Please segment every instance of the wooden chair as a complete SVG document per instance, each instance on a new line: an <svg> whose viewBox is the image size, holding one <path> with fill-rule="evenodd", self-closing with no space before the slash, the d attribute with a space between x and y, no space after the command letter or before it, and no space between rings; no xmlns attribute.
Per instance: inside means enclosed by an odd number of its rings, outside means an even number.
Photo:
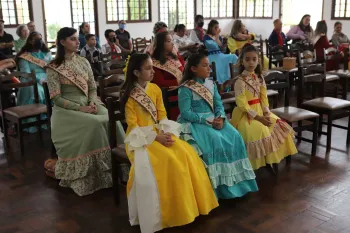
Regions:
<svg viewBox="0 0 350 233"><path fill-rule="evenodd" d="M126 60L122 57L126 55L125 54L116 52L110 52L106 54L102 54L101 57L101 61L106 63L107 62L111 61L112 60L116 60L120 62L118 63L117 61L116 64L123 64L123 60L124 61ZM112 57L117 57L114 59L112 59Z"/></svg>
<svg viewBox="0 0 350 233"><path fill-rule="evenodd" d="M53 102L51 100L48 86L47 82L44 82L43 85L44 92L46 103L47 113L49 129L51 130L51 118L52 114ZM56 155L56 149L52 141L51 154L52 155Z"/></svg>
<svg viewBox="0 0 350 233"><path fill-rule="evenodd" d="M4 135L5 145L8 149L9 144L8 143L9 136L8 133L8 123L12 123L16 126L20 144L20 151L22 156L24 156L24 148L23 133L23 129L33 126L37 127L40 139L42 142L41 125L48 124L48 120L41 120L40 115L43 114L47 114L47 110L45 105L39 103L38 89L37 85L36 76L34 71L30 72L32 73L14 72L1 78L0 83L0 101L2 117L2 123L4 131ZM33 85L34 99L35 103L27 105L11 107L7 108L3 108L5 99L3 98L3 94L7 91L17 88L31 87ZM10 80L14 77L22 77L32 80L28 82L16 83L12 83ZM35 117L37 121L33 122L23 123L22 121L30 118ZM7 84L8 81L10 81L11 83Z"/></svg>
<svg viewBox="0 0 350 233"><path fill-rule="evenodd" d="M315 156L316 152L317 142L317 134L319 122L319 114L306 110L294 107L289 106L289 100L290 98L289 93L290 87L289 78L287 73L272 73L264 77L267 84L267 88L285 92L284 103L284 107L276 108L269 110L273 113L290 124L292 126L294 122L298 123L298 127L293 127L294 131L298 133L298 141L306 141L312 143L311 157ZM302 131L309 131L313 132L313 136L312 140L302 137ZM303 121L313 122L311 124L304 124L303 126ZM291 160L290 155L287 159L288 164Z"/></svg>
<svg viewBox="0 0 350 233"><path fill-rule="evenodd" d="M116 122L125 120L125 116L121 112L121 106L119 101L109 97L106 101L108 110L109 120L109 141L111 149L112 172L113 188L113 193L116 205L120 203L119 179L118 170L121 164L127 164L131 165L126 153L125 146L123 145L118 146L117 141L118 140L116 131L117 127Z"/></svg>
<svg viewBox="0 0 350 233"><path fill-rule="evenodd" d="M132 39L133 46L137 52L143 52L147 47L148 46L151 44L151 40L147 40L144 36L144 38L138 37L139 38Z"/></svg>
<svg viewBox="0 0 350 233"><path fill-rule="evenodd" d="M111 97L117 99L121 98L120 97L120 93L121 87L124 81L123 78L123 76L116 74L112 75L111 75L105 78L99 79L99 86L100 92L99 90L100 96L100 98L102 102L106 103L106 99L107 97Z"/></svg>
<svg viewBox="0 0 350 233"><path fill-rule="evenodd" d="M126 61L122 60L112 60L108 61L100 61L99 64L99 70L102 76L99 78L104 78L113 74L119 74L124 76L123 67L125 67Z"/></svg>

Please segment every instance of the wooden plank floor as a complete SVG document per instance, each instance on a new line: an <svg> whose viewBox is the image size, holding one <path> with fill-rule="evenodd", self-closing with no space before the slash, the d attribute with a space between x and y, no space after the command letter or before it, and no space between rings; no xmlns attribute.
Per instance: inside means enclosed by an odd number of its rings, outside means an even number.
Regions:
<svg viewBox="0 0 350 233"><path fill-rule="evenodd" d="M316 233L350 233L350 161L349 152L345 145L346 135L344 130L334 129L332 143L333 148L329 154L325 155L325 136L321 137L316 157L309 164L310 144L304 143L297 146L301 153L293 157L291 168L286 168L284 161L280 166L280 173L278 178L274 178L264 169L257 171L257 179L260 191L246 196L240 199L220 201L220 207L211 212L209 216L202 216L196 219L194 223L182 227L167 229L161 232L182 233L186 232L197 233L253 233L257 232L268 233L301 233L305 232ZM43 161L50 156L50 142L46 139L43 147L35 137L36 135L26 136L25 156L21 159L17 152L10 153L13 158L10 167L6 166L4 155L0 160L1 165L0 172L0 233L7 233L118 233L140 233L139 227L129 227L126 196L124 190L121 197L122 202L118 208L114 206L111 190L103 190L86 197L79 197L68 189L59 187L57 181L44 176ZM16 144L12 142L12 147L15 148ZM346 125L345 119L341 124Z"/></svg>

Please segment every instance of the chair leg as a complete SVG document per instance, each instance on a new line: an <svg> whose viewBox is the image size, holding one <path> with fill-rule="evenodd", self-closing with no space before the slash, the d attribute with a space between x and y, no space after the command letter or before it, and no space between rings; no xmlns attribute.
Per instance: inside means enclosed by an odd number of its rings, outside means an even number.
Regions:
<svg viewBox="0 0 350 233"><path fill-rule="evenodd" d="M298 137L297 143L301 143L301 141L300 137L302 137L302 131L299 131L297 134L299 138ZM302 121L298 121L298 127L302 127Z"/></svg>
<svg viewBox="0 0 350 233"><path fill-rule="evenodd" d="M291 164L292 160L291 154L290 156L289 154L286 158L286 164L289 165Z"/></svg>
<svg viewBox="0 0 350 233"><path fill-rule="evenodd" d="M314 157L316 155L317 141L317 136L319 123L319 119L318 117L314 119L313 125L313 129L312 146L311 157Z"/></svg>
<svg viewBox="0 0 350 233"><path fill-rule="evenodd" d="M8 125L5 119L3 119L3 129L4 133L3 131L4 135L4 146L7 148L5 149L9 148L8 137Z"/></svg>
<svg viewBox="0 0 350 233"><path fill-rule="evenodd" d="M115 159L112 158L112 172L113 190L113 194L116 206L120 204L120 199L119 182L118 169L118 165Z"/></svg>
<svg viewBox="0 0 350 233"><path fill-rule="evenodd" d="M348 118L348 122L347 137L347 145L349 145L350 143L350 115Z"/></svg>
<svg viewBox="0 0 350 233"><path fill-rule="evenodd" d="M322 133L323 123L323 114L319 114L319 118L318 123L319 121L318 129L319 135L317 136L321 137Z"/></svg>
<svg viewBox="0 0 350 233"><path fill-rule="evenodd" d="M24 156L24 145L23 134L23 130L22 125L20 119L17 124L18 132L20 146L20 150L21 156Z"/></svg>
<svg viewBox="0 0 350 233"><path fill-rule="evenodd" d="M41 129L41 124L39 124L40 120L41 120L40 116L41 115L37 116L36 117L38 124L36 126L38 131L40 143L43 144L42 134Z"/></svg>
<svg viewBox="0 0 350 233"><path fill-rule="evenodd" d="M280 164L274 163L273 165L273 169L275 172L277 176L278 174L278 165Z"/></svg>
<svg viewBox="0 0 350 233"><path fill-rule="evenodd" d="M332 128L332 121L333 119L332 112L329 112L328 116L327 127L327 142L326 151L329 152L331 148L331 144Z"/></svg>

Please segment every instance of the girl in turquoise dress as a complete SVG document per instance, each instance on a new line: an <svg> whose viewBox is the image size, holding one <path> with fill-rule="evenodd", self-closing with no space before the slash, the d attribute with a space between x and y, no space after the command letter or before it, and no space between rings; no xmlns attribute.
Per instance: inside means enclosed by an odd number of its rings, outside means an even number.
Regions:
<svg viewBox="0 0 350 233"><path fill-rule="evenodd" d="M216 86L213 81L209 78L210 72L209 59L204 55L200 54L196 54L188 58L181 87L178 92L180 113L178 120L182 125L182 129L181 138L189 143L195 148L205 164L214 190L218 198L223 199L229 199L243 196L247 193L257 191L258 189L255 179L255 174L247 157L244 141L237 130L227 121L221 99Z"/></svg>
<svg viewBox="0 0 350 233"><path fill-rule="evenodd" d="M37 32L32 32L29 36L26 43L20 51L17 56L18 65L21 72L30 73L34 70L36 75L37 85L38 89L39 103L45 104L45 99L44 90L42 85L46 80L47 75L45 69L46 65L52 60L52 56L44 42L43 42L41 34ZM17 105L25 105L34 103L34 91L32 86L29 87L21 88L18 93L17 101ZM31 127L27 129L31 134L37 131L37 127ZM27 82L31 80L25 78L21 78L21 82ZM27 121L31 122L37 120L34 118L32 118L27 120ZM47 117L44 114L42 117L43 118Z"/></svg>
<svg viewBox="0 0 350 233"><path fill-rule="evenodd" d="M224 54L221 50L227 47L220 36L221 29L220 29L218 21L214 20L211 20L208 26L207 34L204 37L204 44L208 51L208 58L211 65L215 61L216 69L216 74L217 80L219 84L223 84L230 79L230 72L229 65L230 63L235 64L237 61L237 56L234 54Z"/></svg>

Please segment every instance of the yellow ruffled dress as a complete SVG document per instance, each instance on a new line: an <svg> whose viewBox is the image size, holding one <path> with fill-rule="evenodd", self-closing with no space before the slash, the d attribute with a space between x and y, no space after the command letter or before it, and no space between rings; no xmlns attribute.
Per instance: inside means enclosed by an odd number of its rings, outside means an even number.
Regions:
<svg viewBox="0 0 350 233"><path fill-rule="evenodd" d="M233 109L231 123L241 134L246 145L248 157L254 170L255 170L268 164L279 163L285 156L297 154L297 150L293 141L294 133L293 129L285 122L272 113L270 112L265 81L263 78L259 78L256 74L245 71L237 78L234 89L235 91L237 108ZM265 126L260 122L253 119L257 115L261 116L265 114L269 114L270 120L273 124L269 127Z"/></svg>
<svg viewBox="0 0 350 233"><path fill-rule="evenodd" d="M175 141L172 146L166 147L154 140L155 136L158 132L157 128L162 127L166 133L166 129L180 124L167 120L166 113L163 103L161 90L156 84L148 83L145 89L136 84L141 89L148 95L149 99L144 99L143 101L151 100L157 109L157 117L158 122L156 125L151 114L133 98L129 97L125 107L125 112L126 120L128 125L126 143L127 154L132 164L127 189L130 221L131 225L140 225L142 232L148 233L157 231L165 228L184 225L192 222L199 215L207 215L210 211L218 206L218 203L203 163L198 155L195 151L189 144L175 136L172 137ZM137 153L145 153L137 158ZM144 178L147 174L151 178Z"/></svg>

